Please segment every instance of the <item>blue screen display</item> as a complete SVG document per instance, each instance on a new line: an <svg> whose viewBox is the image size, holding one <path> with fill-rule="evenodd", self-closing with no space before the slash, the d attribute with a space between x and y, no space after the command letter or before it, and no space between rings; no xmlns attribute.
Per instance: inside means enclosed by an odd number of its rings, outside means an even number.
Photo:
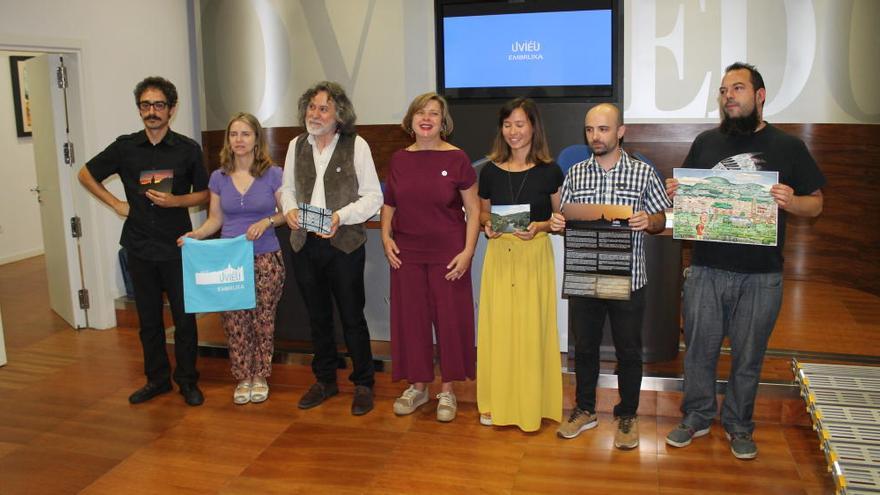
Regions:
<svg viewBox="0 0 880 495"><path fill-rule="evenodd" d="M612 85L612 10L591 10L587 11L572 11L448 17L443 19L445 88L462 88Z"/></svg>

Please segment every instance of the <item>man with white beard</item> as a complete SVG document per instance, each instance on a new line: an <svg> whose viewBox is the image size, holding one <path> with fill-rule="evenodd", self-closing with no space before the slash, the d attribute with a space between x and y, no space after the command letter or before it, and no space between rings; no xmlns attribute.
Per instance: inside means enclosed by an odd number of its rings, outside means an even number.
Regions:
<svg viewBox="0 0 880 495"><path fill-rule="evenodd" d="M353 370L348 378L356 385L351 409L352 415L363 415L373 409L374 370L368 329L364 314L365 221L377 213L383 202L383 196L369 146L355 131L356 116L350 101L339 84L323 80L310 88L299 99L299 121L308 132L292 139L285 161L281 191L282 208L292 232L290 242L293 249L294 275L308 311L314 350L312 368L316 381L298 403L300 409L309 409L338 393L336 374L338 356L334 335L332 299L336 302L343 328L345 343L352 360ZM326 234L308 232L299 225L298 202L332 210L331 230Z"/></svg>

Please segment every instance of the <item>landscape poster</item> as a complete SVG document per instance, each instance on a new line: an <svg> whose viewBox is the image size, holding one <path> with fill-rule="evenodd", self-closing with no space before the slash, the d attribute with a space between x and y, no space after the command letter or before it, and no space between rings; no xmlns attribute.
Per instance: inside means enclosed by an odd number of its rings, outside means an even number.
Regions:
<svg viewBox="0 0 880 495"><path fill-rule="evenodd" d="M562 208L566 221L563 286L562 291L563 297L590 297L604 299L628 300L631 294L632 260L632 234L627 220L634 214L631 206L600 204L584 204L566 203Z"/></svg>
<svg viewBox="0 0 880 495"><path fill-rule="evenodd" d="M675 168L673 173L679 184L674 200L673 237L677 239L771 246L777 246L778 228L778 208L770 193L771 185L778 183L778 173L765 171L741 171L706 169Z"/></svg>
<svg viewBox="0 0 880 495"><path fill-rule="evenodd" d="M492 231L502 233L511 233L517 231L523 231L527 229L530 222L530 204L518 204L516 205L492 205L490 212Z"/></svg>
<svg viewBox="0 0 880 495"><path fill-rule="evenodd" d="M578 203L566 203L563 207L564 216L568 222L573 220L589 222L596 228L613 229L629 229L628 219L633 215L633 207L629 205L597 204Z"/></svg>

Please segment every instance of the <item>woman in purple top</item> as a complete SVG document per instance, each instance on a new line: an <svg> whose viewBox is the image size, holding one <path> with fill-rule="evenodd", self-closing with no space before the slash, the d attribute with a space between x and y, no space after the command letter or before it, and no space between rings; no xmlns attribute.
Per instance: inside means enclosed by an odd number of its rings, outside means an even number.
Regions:
<svg viewBox="0 0 880 495"><path fill-rule="evenodd" d="M415 97L401 125L416 140L412 145L393 154L386 182L385 200L381 214L382 237L385 253L391 267L391 332L393 381L406 379L411 385L394 403L394 412L399 415L410 414L429 400L428 384L434 380L432 325L435 330L440 359L442 386L437 409L437 420L446 422L453 420L458 409L452 382L475 378L474 313L470 266L480 227L479 220L480 206L477 194L476 175L466 154L444 140L453 128L446 101L434 92Z"/></svg>
<svg viewBox="0 0 880 495"><path fill-rule="evenodd" d="M210 201L208 218L199 228L183 235L197 239L205 239L220 230L222 239L244 235L254 242L254 267L256 291L256 305L254 309L222 312L223 327L227 336L232 375L238 381L233 397L235 404L257 403L267 400L269 391L266 379L270 375L273 349L275 311L281 294L285 271L274 227L285 222L278 208L282 173L280 168L271 164L262 127L256 117L247 113L238 113L232 117L227 126L223 149L220 153L220 168L214 171L209 179Z"/></svg>

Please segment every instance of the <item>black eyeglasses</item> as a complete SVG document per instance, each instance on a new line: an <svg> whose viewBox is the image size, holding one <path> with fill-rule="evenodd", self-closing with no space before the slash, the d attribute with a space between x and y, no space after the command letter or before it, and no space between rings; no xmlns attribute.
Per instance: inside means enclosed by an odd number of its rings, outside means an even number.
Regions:
<svg viewBox="0 0 880 495"><path fill-rule="evenodd" d="M142 111L148 111L151 107L158 111L164 110L168 107L168 103L165 101L152 101L144 100L137 103L138 108Z"/></svg>

